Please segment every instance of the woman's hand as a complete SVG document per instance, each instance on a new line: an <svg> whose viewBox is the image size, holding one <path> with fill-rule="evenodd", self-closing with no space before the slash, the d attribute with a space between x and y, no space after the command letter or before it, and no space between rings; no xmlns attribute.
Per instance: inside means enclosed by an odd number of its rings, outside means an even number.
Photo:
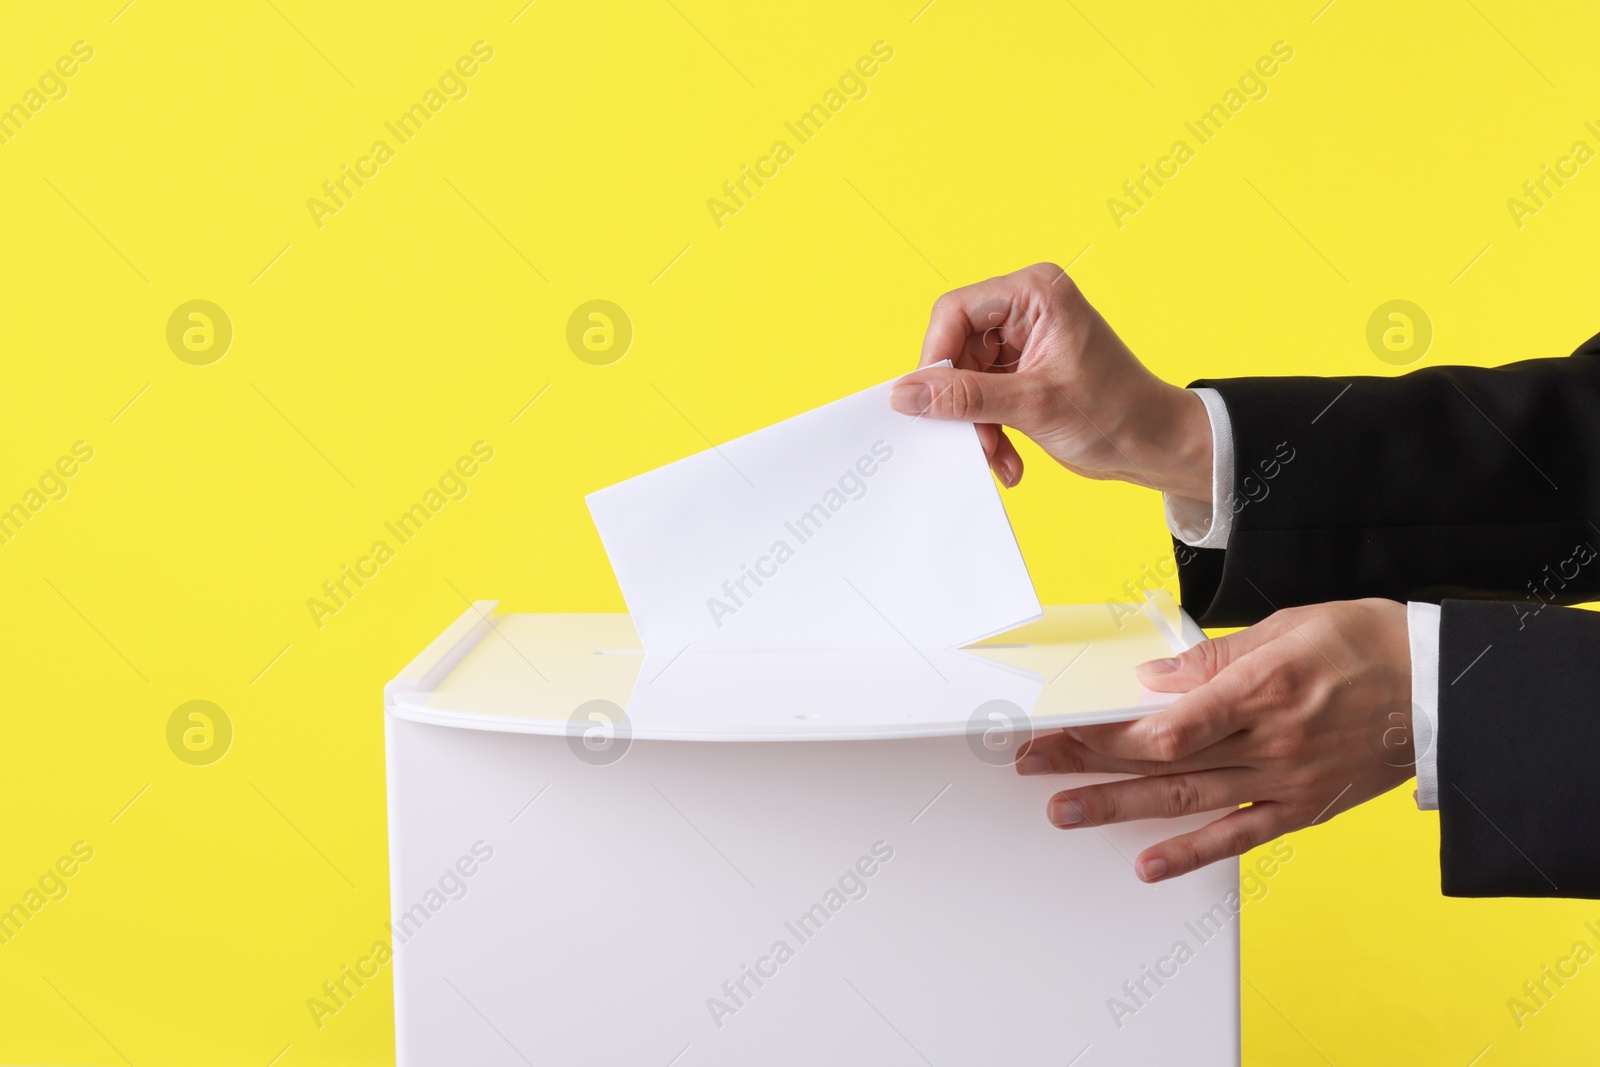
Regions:
<svg viewBox="0 0 1600 1067"><path fill-rule="evenodd" d="M1212 483L1211 428L1203 403L1192 392L1166 383L1144 368L1067 276L1054 264L1040 264L947 293L935 303L917 371L905 376L891 391L891 405L903 413L976 423L990 466L1004 485L1014 486L1022 477L1022 459L1000 426L1009 426L1029 436L1062 465L1089 478L1123 480L1209 503ZM953 369L932 368L930 364L949 359Z"/></svg>
<svg viewBox="0 0 1600 1067"><path fill-rule="evenodd" d="M1152 883L1240 854L1281 835L1323 821L1403 783L1413 775L1409 639L1405 604L1370 598L1282 610L1247 630L1204 642L1175 658L1140 665L1139 680L1152 690L1185 694L1165 710L1133 722L1078 727L1032 740L1015 766L1021 774L1103 772L1135 774L1136 778L1064 790L1048 801L1047 814L1056 827L1070 828L1239 808L1195 831L1160 842L1141 853L1135 865L1139 878Z"/></svg>

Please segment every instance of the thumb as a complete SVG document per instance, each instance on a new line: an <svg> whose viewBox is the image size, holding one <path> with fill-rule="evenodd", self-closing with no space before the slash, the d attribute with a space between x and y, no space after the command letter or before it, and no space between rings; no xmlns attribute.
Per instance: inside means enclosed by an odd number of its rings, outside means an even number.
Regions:
<svg viewBox="0 0 1600 1067"><path fill-rule="evenodd" d="M1232 663L1277 637L1291 626L1278 613L1253 626L1235 633L1203 641L1175 657L1140 663L1135 669L1139 682L1147 688L1159 692L1187 692L1211 680Z"/></svg>
<svg viewBox="0 0 1600 1067"><path fill-rule="evenodd" d="M890 406L898 412L944 420L1004 424L1029 432L1044 407L1044 385L1028 376L1014 373L991 373L949 368L933 368L916 371L899 380L890 391Z"/></svg>

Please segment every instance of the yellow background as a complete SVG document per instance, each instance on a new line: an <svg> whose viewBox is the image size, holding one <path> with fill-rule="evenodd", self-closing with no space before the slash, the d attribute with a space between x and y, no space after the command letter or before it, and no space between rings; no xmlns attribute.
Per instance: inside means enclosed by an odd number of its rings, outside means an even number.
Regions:
<svg viewBox="0 0 1600 1067"><path fill-rule="evenodd" d="M96 54L1 152L0 503L10 504L79 439L96 455L0 553L5 688L0 905L9 905L79 839L96 855L0 954L0 1061L55 1064L384 1063L394 1056L388 971L318 1031L304 1002L381 934L387 899L380 686L475 597L527 612L623 609L581 497L590 490L890 377L914 364L929 306L941 290L1048 258L1064 264L1142 358L1163 376L1395 373L1366 347L1366 318L1383 301L1405 297L1427 309L1437 334L1423 365L1565 354L1598 329L1600 164L1591 163L1519 230L1504 203L1600 119L1592 8L1486 0L1129 5L1096 0L996 6L956 0L766 6L697 0L359 5L98 0L8 9L0 42L0 104L20 97L78 39ZM1586 969L1519 1031L1504 1002L1582 937L1600 902L1445 901L1437 894L1437 817L1415 811L1407 788L1294 838L1295 856L1245 914L1243 1012L1247 1064L1571 1064L1591 1057L1600 978ZM1157 497L1129 487L1076 480L1024 446L1030 474L1005 500L1045 602L1100 602L1169 552ZM319 630L304 604L480 438L496 450L470 487ZM704 203L880 39L895 50L869 87L720 230ZM1295 49L1268 88L1120 230L1105 204L1279 39ZM479 39L495 58L321 230L305 205ZM625 307L636 329L631 352L610 367L581 363L564 342L568 314L596 297ZM191 698L215 701L235 724L232 751L211 767L180 763L164 740L168 715ZM232 350L210 367L180 363L164 341L168 315L191 298L216 301L234 322Z"/></svg>

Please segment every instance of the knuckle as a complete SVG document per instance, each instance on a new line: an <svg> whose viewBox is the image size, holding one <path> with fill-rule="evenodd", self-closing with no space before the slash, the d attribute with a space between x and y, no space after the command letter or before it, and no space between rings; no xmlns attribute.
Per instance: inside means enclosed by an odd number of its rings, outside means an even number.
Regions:
<svg viewBox="0 0 1600 1067"><path fill-rule="evenodd" d="M1083 298L1074 281L1056 262L1047 261L1034 264L1020 272L1049 303L1057 307L1068 307Z"/></svg>
<svg viewBox="0 0 1600 1067"><path fill-rule="evenodd" d="M1295 733L1288 731L1276 733L1257 742L1258 751L1263 758L1272 761L1285 763L1294 766L1299 765L1302 761L1305 745L1303 739Z"/></svg>
<svg viewBox="0 0 1600 1067"><path fill-rule="evenodd" d="M1254 841L1248 829L1241 825L1234 825L1227 828L1222 835L1222 844L1228 856L1237 856L1242 855L1253 847Z"/></svg>
<svg viewBox="0 0 1600 1067"><path fill-rule="evenodd" d="M1281 639L1293 633L1303 622L1300 613L1303 609L1295 608L1278 609L1253 627L1262 632L1269 641Z"/></svg>
<svg viewBox="0 0 1600 1067"><path fill-rule="evenodd" d="M981 407L981 400L978 391L969 378L955 374L941 387L936 387L936 404L942 412L957 420L968 421L978 414Z"/></svg>
<svg viewBox="0 0 1600 1067"><path fill-rule="evenodd" d="M1207 640L1195 646L1188 654L1193 657L1193 665L1202 674L1210 678L1221 672L1229 664L1230 660L1226 636Z"/></svg>
<svg viewBox="0 0 1600 1067"><path fill-rule="evenodd" d="M1172 779L1166 786L1165 810L1168 815L1176 817L1193 814L1202 810L1202 801L1199 789L1194 782L1185 776L1180 776Z"/></svg>
<svg viewBox="0 0 1600 1067"><path fill-rule="evenodd" d="M1242 672L1241 679L1244 695L1253 707L1268 709L1280 709L1289 704L1297 688L1298 674L1290 665L1280 663L1268 668L1257 668Z"/></svg>
<svg viewBox="0 0 1600 1067"><path fill-rule="evenodd" d="M1042 261L1032 265L1026 269L1028 273L1039 277L1049 282L1066 273L1059 265L1050 261Z"/></svg>
<svg viewBox="0 0 1600 1067"><path fill-rule="evenodd" d="M1281 671L1265 674L1255 685L1253 695L1258 705L1264 709L1281 710L1290 704L1294 695L1295 687L1293 680L1287 677Z"/></svg>
<svg viewBox="0 0 1600 1067"><path fill-rule="evenodd" d="M1167 716L1158 716L1150 727L1150 746L1156 759L1163 762L1171 762L1181 757L1185 752L1188 730L1180 720L1175 720Z"/></svg>
<svg viewBox="0 0 1600 1067"><path fill-rule="evenodd" d="M1305 734L1297 730L1287 732L1281 743L1285 759L1293 766L1301 766L1307 763L1308 759L1312 754L1313 748L1312 744Z"/></svg>
<svg viewBox="0 0 1600 1067"><path fill-rule="evenodd" d="M1076 747L1070 744L1063 744L1055 748L1052 752L1052 769L1058 773L1075 774L1084 773L1085 769L1083 755Z"/></svg>
<svg viewBox="0 0 1600 1067"><path fill-rule="evenodd" d="M1278 788L1281 795L1292 803L1310 803L1323 792L1321 779L1319 775L1312 771L1304 769L1296 769L1287 774ZM1317 813L1313 811L1307 814L1307 821Z"/></svg>

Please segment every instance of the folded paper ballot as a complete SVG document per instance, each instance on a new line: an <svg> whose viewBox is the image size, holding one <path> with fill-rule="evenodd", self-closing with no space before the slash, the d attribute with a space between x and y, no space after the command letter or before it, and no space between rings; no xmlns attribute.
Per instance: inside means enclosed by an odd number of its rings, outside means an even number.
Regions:
<svg viewBox="0 0 1600 1067"><path fill-rule="evenodd" d="M646 652L671 656L682 652L958 647L1039 618L1042 610L972 425L896 414L887 403L891 381L590 494L586 499Z"/></svg>

